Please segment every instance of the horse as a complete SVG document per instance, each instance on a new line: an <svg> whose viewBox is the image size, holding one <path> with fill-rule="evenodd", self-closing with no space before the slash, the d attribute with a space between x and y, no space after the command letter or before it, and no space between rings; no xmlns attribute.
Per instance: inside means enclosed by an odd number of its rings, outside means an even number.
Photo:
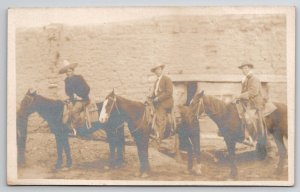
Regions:
<svg viewBox="0 0 300 192"><path fill-rule="evenodd" d="M130 100L120 96L116 95L113 91L106 96L100 115L99 120L102 123L108 122L111 117L111 112L118 111L123 120L127 122L129 130L135 141L137 147L137 151L139 159L140 165L139 173L136 175L143 178L148 177L151 171L148 156L148 151L150 135L152 130L152 118L149 124L149 119L146 118L146 106L144 103ZM199 127L197 123L198 128L192 129L187 132L186 129L193 127L191 124L195 125L192 118L181 125L181 129L179 129L183 139L188 147L189 160L188 167L189 172L192 173L192 169L193 151L200 151L199 136ZM181 109L182 113L186 113L187 109ZM194 172L200 174L199 169ZM190 143L191 139L194 144ZM194 138L198 136L198 140ZM188 107L188 112L190 109ZM195 152L199 153L200 156L200 152ZM194 150L192 149L194 146Z"/></svg>
<svg viewBox="0 0 300 192"><path fill-rule="evenodd" d="M51 131L55 136L57 152L57 158L56 163L54 167L55 170L60 170L62 167L62 156L64 150L66 157L66 168L72 168L72 163L71 152L69 142L69 129L68 125L63 124L62 121L64 106L65 105L64 101L50 99L37 94L38 93L30 88L25 95L21 102L20 108L17 112L16 126L17 128L17 147L18 151L17 160L20 167L25 165L25 154L27 134L27 122L29 117L32 113L36 112L47 122L49 127ZM82 136L86 136L100 129L104 129L107 135L109 144L110 152L110 167L120 166L124 161L123 155L124 151L124 126L123 122L121 122L116 113L112 113L112 119L105 124L98 122L93 123L90 129L85 128L81 128L77 129L77 133ZM99 114L102 107L103 103L97 103ZM115 157L116 150L118 155Z"/></svg>
<svg viewBox="0 0 300 192"><path fill-rule="evenodd" d="M238 176L238 172L235 160L235 150L237 142L243 142L245 137L245 133L242 127L242 121L239 116L238 112L234 103L226 103L212 96L204 95L204 91L196 94L192 100L192 103L196 103L199 107L198 108L198 114L206 113L216 124L218 127L220 132L224 138L225 143L227 147L229 163L231 169L230 174L230 178L235 178ZM284 160L287 154L283 139L288 137L287 114L287 108L286 104L274 102L274 105L278 108L273 112L265 117L265 120L267 131L272 134L278 149L279 157L279 161L277 165L276 173L281 173L284 164ZM258 141L256 147L256 152L258 159L262 160L266 158L267 153L266 146L266 137L261 137Z"/></svg>

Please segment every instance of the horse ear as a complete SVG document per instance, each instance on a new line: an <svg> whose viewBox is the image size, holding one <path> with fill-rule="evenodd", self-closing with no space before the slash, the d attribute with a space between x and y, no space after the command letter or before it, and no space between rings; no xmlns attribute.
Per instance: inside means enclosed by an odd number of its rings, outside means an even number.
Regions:
<svg viewBox="0 0 300 192"><path fill-rule="evenodd" d="M36 96L37 92L35 89L31 88L30 88L27 93L34 96L35 94Z"/></svg>
<svg viewBox="0 0 300 192"><path fill-rule="evenodd" d="M205 96L204 95L204 90L202 90L199 95L201 97Z"/></svg>

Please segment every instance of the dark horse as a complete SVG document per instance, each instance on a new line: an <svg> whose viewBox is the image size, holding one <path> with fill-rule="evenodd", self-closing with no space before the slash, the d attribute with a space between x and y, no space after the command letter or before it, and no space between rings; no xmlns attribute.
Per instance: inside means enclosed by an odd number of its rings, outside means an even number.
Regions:
<svg viewBox="0 0 300 192"><path fill-rule="evenodd" d="M221 133L224 138L227 148L231 171L230 176L234 179L237 175L237 169L235 161L235 148L237 142L242 142L245 136L242 127L242 122L239 116L238 112L234 103L227 104L224 102L214 97L205 95L203 90L202 92L195 95L191 103L196 103L199 105L199 109L198 113L200 114L204 112L216 123ZM283 138L288 137L287 130L288 132L287 121L287 105L280 103L273 103L278 108L269 115L265 117L265 121L267 126L267 131L272 134L276 143L278 149L279 157L277 172L281 172L283 166L287 151L284 145ZM256 151L259 159L264 159L266 156L266 136L264 139L258 140L256 147Z"/></svg>
<svg viewBox="0 0 300 192"><path fill-rule="evenodd" d="M197 113L198 109L198 107L197 103L193 103L188 106L178 106L180 113L180 119L177 125L177 130L179 137L180 144L179 145L180 149L186 150L188 154L188 173L192 174L199 175L201 174L200 155L200 126L198 118L199 118L199 114ZM194 159L196 162L196 166L194 166Z"/></svg>
<svg viewBox="0 0 300 192"><path fill-rule="evenodd" d="M48 124L48 126L53 134L55 135L57 151L57 160L55 165L55 169L59 170L62 166L62 156L64 150L66 157L66 167L72 167L72 161L70 148L69 141L69 128L65 125L62 124L63 109L65 104L62 100L55 100L49 99L37 94L36 91L28 90L25 96L21 102L21 106L17 113L17 133L18 165L22 167L25 163L25 155L27 132L27 124L28 118L32 113L37 112ZM107 135L110 148L110 167L120 166L123 162L124 140L124 131L123 122L121 122L116 113L113 113L110 121L105 124L101 124L100 122L93 123L92 128L88 129L86 128L78 129L78 134L82 136L86 136L103 127ZM103 102L98 104L97 102L98 110L101 110ZM115 157L116 149L118 155Z"/></svg>
<svg viewBox="0 0 300 192"><path fill-rule="evenodd" d="M148 150L152 119L150 119L151 124L146 117L146 106L144 103L130 100L124 98L120 96L115 95L113 90L106 98L104 102L103 107L101 111L99 120L103 123L107 122L111 117L111 112L116 111L119 113L123 120L127 122L130 132L134 138L137 148L138 155L140 163L140 169L139 176L144 177L148 177L150 170L150 166L148 158ZM191 122L192 124L193 119L185 121L185 124L182 124L182 129L180 129L179 133L181 132L183 136L183 140L185 140L189 147L189 155L191 155L188 166L190 172L192 169L192 152L193 154L192 146L195 150L200 156L199 131L199 127L194 130L187 132L186 131L187 128L193 126L184 126ZM191 108L187 109L182 109L182 113L184 113ZM200 173L200 170L196 171L195 173ZM198 136L198 140L194 138ZM195 144L190 143L191 140ZM190 141L189 138L192 138Z"/></svg>

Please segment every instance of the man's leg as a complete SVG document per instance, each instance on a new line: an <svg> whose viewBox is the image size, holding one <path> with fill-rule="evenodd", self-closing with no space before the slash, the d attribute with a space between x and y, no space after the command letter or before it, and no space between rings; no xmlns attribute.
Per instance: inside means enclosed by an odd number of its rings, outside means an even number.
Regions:
<svg viewBox="0 0 300 192"><path fill-rule="evenodd" d="M75 136L76 134L76 129L80 127L81 118L80 117L80 113L82 112L84 105L84 103L82 102L78 102L78 101L74 103L71 113L72 121L71 126L73 130Z"/></svg>
<svg viewBox="0 0 300 192"><path fill-rule="evenodd" d="M158 106L156 110L156 132L158 133L158 137L160 140L163 139L164 135L165 127L166 127L167 115L166 111L163 107L159 106Z"/></svg>
<svg viewBox="0 0 300 192"><path fill-rule="evenodd" d="M263 117L264 118L262 114L262 110L258 109L257 111L258 123L258 135L262 136L263 137L265 136L266 132L265 133L266 129L265 124Z"/></svg>

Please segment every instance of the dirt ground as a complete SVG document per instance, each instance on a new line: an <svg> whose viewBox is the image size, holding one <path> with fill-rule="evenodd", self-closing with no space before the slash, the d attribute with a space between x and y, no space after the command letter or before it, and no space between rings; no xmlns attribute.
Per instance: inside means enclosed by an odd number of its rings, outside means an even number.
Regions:
<svg viewBox="0 0 300 192"><path fill-rule="evenodd" d="M172 148L172 140L165 140L163 145L167 150L163 153L158 151L153 143L149 149L149 158L152 172L149 178L140 178L136 176L139 168L139 163L136 148L129 136L126 137L127 143L125 150L125 156L126 164L119 169L115 169L111 170L107 169L108 161L108 144L105 140L105 133L101 130L94 133L94 140L86 140L78 138L70 138L70 143L73 162L73 167L68 170L63 170L58 172L52 171L56 160L56 149L54 135L49 133L46 129L40 129L28 134L26 153L26 166L18 170L19 178L34 179L73 179L96 180L147 180L182 181L186 180L195 181L224 181L228 180L229 172L229 168L226 164L225 157L227 153L223 139L212 133L201 134L201 156L202 174L198 176L185 173L187 165L186 158L186 154L182 152L183 161L176 161L174 157L167 154ZM266 159L262 161L255 160L253 153L254 148L237 143L237 162L239 175L237 180L244 181L276 181L288 179L288 175L287 160L282 175L274 174L276 165L278 160L277 149L273 140L269 136L268 149L268 155Z"/></svg>

